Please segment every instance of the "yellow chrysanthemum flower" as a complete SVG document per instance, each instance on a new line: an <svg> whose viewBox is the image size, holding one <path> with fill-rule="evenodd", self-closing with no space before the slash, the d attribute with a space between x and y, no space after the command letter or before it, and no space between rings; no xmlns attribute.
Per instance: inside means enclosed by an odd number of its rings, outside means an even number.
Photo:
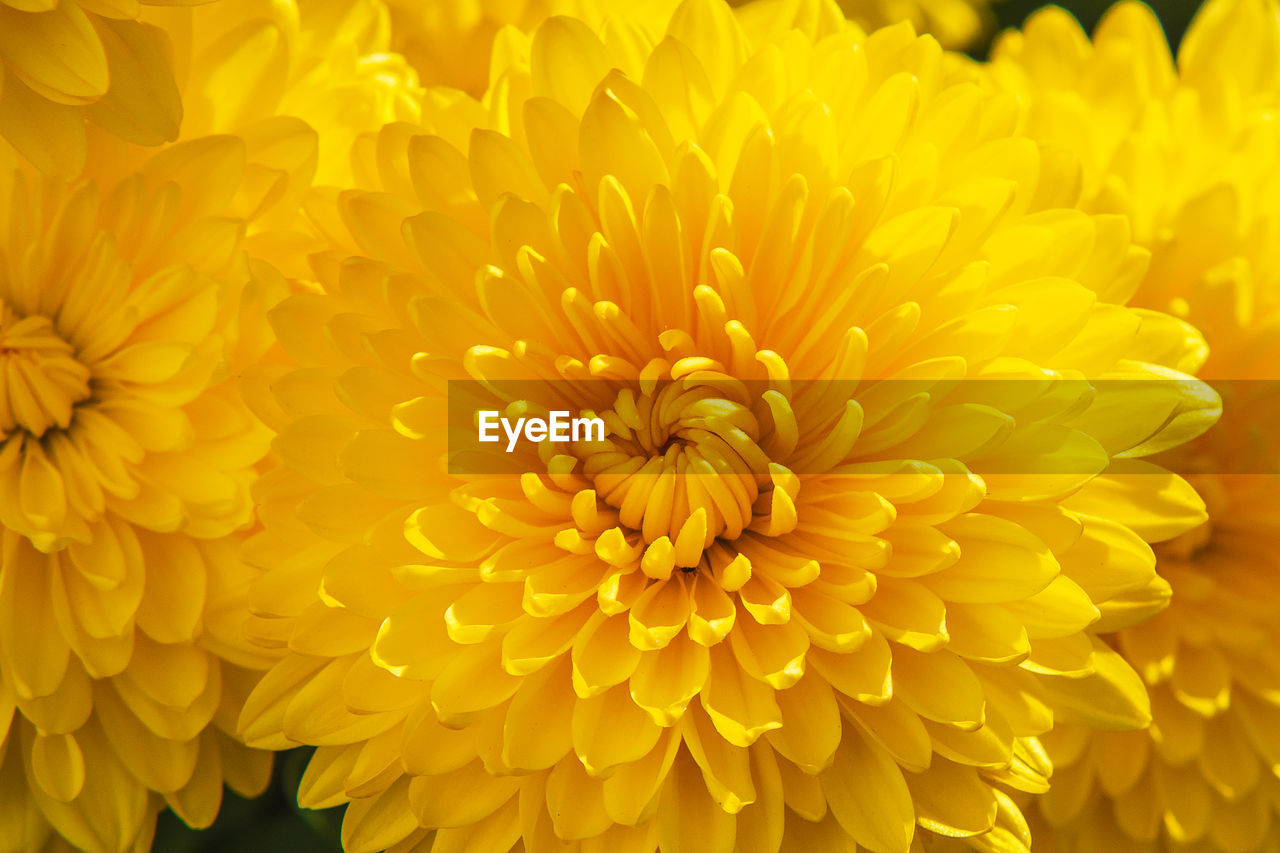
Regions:
<svg viewBox="0 0 1280 853"><path fill-rule="evenodd" d="M429 93L423 126L389 125L361 155L364 185L312 207L333 245L312 260L320 290L292 296L271 313L281 343L299 365L259 376L254 397L283 463L255 487L265 528L246 553L267 571L253 594L252 635L287 652L245 703L241 731L254 746L318 745L298 795L306 807L347 803L343 839L348 852L427 849L819 850L921 851L938 832L986 850L1027 850L1027 827L1006 789L1043 791L1050 768L1037 739L1057 720L1124 730L1150 721L1142 681L1095 633L1129 625L1161 609L1168 595L1147 542L1174 537L1203 521L1203 506L1185 482L1136 457L1182 441L1212 421L1217 398L1178 372L1203 356L1203 341L1181 321L1124 306L1146 267L1123 218L1074 210L1079 170L1071 160L1014 133L1015 103L953 78L939 43L902 24L866 37L830 7L798 2L760 45L748 44L731 9L716 0L685 0L654 45L643 28L551 17L524 43L513 37L482 103L450 90ZM446 389L518 382L567 396L606 385L612 438L515 455L521 476L449 468ZM1132 380L1151 390L1133 402Z"/></svg>
<svg viewBox="0 0 1280 853"><path fill-rule="evenodd" d="M248 487L268 439L238 398L235 376L271 339L246 318L265 291L240 252L242 229L235 200L245 189L246 145L233 137L213 137L168 148L136 173L97 173L72 183L41 176L6 152L0 165L0 376L0 522L4 523L0 573L0 850L33 851L54 831L83 851L145 850L156 811L166 802L190 823L208 823L217 809L224 780L242 793L255 793L268 781L270 756L238 746L227 724L252 682L245 667L264 668L265 656L246 647L234 613L248 573L228 535L254 518Z"/></svg>
<svg viewBox="0 0 1280 853"><path fill-rule="evenodd" d="M1053 786L1038 809L1053 832L1043 836L1045 850L1194 850L1245 853L1280 850L1280 740L1280 629L1274 614L1280 583L1274 536L1280 503L1275 423L1280 410L1280 152L1280 11L1273 0L1215 0L1206 6L1186 37L1175 68L1158 21L1144 5L1124 4L1110 11L1090 42L1076 23L1061 11L1047 11L1028 21L1025 32L1004 37L993 54L993 77L1031 103L1028 126L1032 134L1082 154L1086 205L1131 216L1138 241L1153 251L1153 263L1136 296L1137 303L1179 314L1203 330L1212 354L1199 375L1224 382L1225 415L1218 428L1164 461L1191 478L1209 506L1208 523L1158 548L1158 571L1173 584L1173 604L1157 618L1107 638L1141 673L1152 695L1153 724L1148 732L1099 735L1064 726L1045 741L1056 768Z"/></svg>
<svg viewBox="0 0 1280 853"><path fill-rule="evenodd" d="M239 558L240 543L254 519L249 487L267 450L269 434L239 399L239 374L273 345L265 309L286 291L284 280L257 258L284 259L315 236L301 233L299 206L311 180L350 181L349 152L359 133L417 114L412 74L385 51L387 14L380 4L306 0L301 10L292 3L228 0L198 9L149 10L139 27L179 46L173 67L186 110L179 143L156 152L90 126L79 115L65 137L33 111L21 128L40 137L31 165L0 141L0 519L0 851L26 851L68 844L89 851L147 850L156 811L167 805L193 826L212 821L225 783L248 796L266 784L271 758L237 744L233 727L240 705L270 658L244 641L242 623L250 569ZM84 149L84 173L74 180L41 176L44 152Z"/></svg>

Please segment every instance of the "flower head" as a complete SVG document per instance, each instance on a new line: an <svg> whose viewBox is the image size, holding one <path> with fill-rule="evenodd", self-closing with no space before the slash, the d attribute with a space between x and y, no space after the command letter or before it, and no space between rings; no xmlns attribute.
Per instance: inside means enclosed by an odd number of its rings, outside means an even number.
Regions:
<svg viewBox="0 0 1280 853"><path fill-rule="evenodd" d="M868 37L815 5L798 3L755 45L717 0L687 0L652 40L645 29L552 17L505 53L482 102L444 90L429 92L422 125L384 128L355 188L316 208L333 246L312 260L321 290L292 296L271 313L279 339L299 367L272 369L254 396L282 463L255 487L266 531L250 542L249 557L267 570L252 599L254 636L287 652L245 703L241 730L255 746L319 745L299 792L305 806L349 803L343 830L348 852L408 848L422 840L500 850L570 842L642 850L826 849L842 845L902 853L940 832L989 849L1027 849L1026 825L1005 788L1042 791L1050 769L1037 739L1058 719L1122 730L1149 722L1140 679L1095 633L1157 612L1167 597L1148 544L1199 524L1203 506L1183 481L1133 457L1184 441L1212 420L1216 399L1173 367L1195 364L1204 342L1182 322L1123 305L1146 267L1121 218L1076 210L1073 162L1014 134L1015 103L953 78L939 44L901 24ZM607 440L524 449L515 475L459 465L447 434L450 384L519 407L507 383L522 383L576 414L588 389L603 387ZM1111 380L1154 380L1155 397L1133 406Z"/></svg>
<svg viewBox="0 0 1280 853"><path fill-rule="evenodd" d="M199 9L147 10L145 22L111 22L105 31L161 33L179 52L164 59L186 108L179 143L149 150L177 133L141 139L75 113L65 126L47 123L40 109L24 114L22 127L41 134L39 147L0 148L0 581L0 850L33 850L56 837L89 852L147 848L156 812L167 805L193 826L213 821L225 783L246 796L260 791L269 774L270 755L240 745L234 735L234 717L269 656L245 643L241 626L250 569L239 559L239 544L255 520L249 488L267 452L269 435L240 399L239 376L273 346L264 311L287 287L262 257L286 260L302 241L299 204L312 179L349 181L347 154L359 133L411 115L412 74L378 52L387 32L377 5L308 2L302 17L294 4L225 1ZM43 175L49 155L81 150L75 178ZM30 13L0 41L41 35ZM107 97L87 111L125 121L124 107ZM151 85L114 74L111 97L133 91L124 84ZM77 15L75 4L63 3L59 14Z"/></svg>
<svg viewBox="0 0 1280 853"><path fill-rule="evenodd" d="M238 399L234 376L270 339L241 317L270 283L248 266L240 249L244 229L231 204L246 170L246 146L228 136L170 147L137 172L96 174L71 183L44 177L9 156L0 173L0 367L1 371L0 517L4 557L0 569L0 715L5 733L0 788L5 804L28 817L6 823L5 843L18 850L36 847L53 830L83 850L124 850L148 834L155 812L165 801L191 823L207 823L216 812L224 780L248 794L266 782L270 758L237 745L225 721L251 683L246 667L262 668L266 658L244 646L230 607L247 574L228 535L251 524L249 484L267 445L263 430Z"/></svg>
<svg viewBox="0 0 1280 853"><path fill-rule="evenodd" d="M1280 637L1272 606L1280 592L1280 566L1274 556L1275 519L1280 503L1275 434L1280 316L1280 191L1280 133L1274 112L1280 92L1273 81L1280 52L1280 17L1275 3L1261 0L1216 0L1204 8L1184 41L1175 67L1157 20L1140 4L1122 4L1108 13L1091 41L1061 12L1044 12L996 46L992 70L999 83L1031 101L1029 131L1079 152L1083 159L1086 206L1130 215L1138 240L1153 251L1152 265L1135 296L1139 304L1176 313L1202 330L1211 352L1199 374L1222 382L1225 417L1214 431L1166 457L1165 464L1187 475L1209 505L1207 523L1157 548L1159 573L1172 584L1173 604L1155 619L1107 638L1143 676L1152 696L1153 725L1146 732L1098 735L1064 726L1044 741L1056 768L1054 788L1040 801L1039 811L1051 829L1043 836L1060 850L1137 849L1270 850L1275 842L1277 782L1268 769L1278 759L1274 735L1280 718L1276 684Z"/></svg>

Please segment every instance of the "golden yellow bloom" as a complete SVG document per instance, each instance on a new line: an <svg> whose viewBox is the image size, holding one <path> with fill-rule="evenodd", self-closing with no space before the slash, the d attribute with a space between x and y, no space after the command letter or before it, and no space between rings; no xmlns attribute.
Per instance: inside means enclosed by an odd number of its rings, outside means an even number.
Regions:
<svg viewBox="0 0 1280 853"><path fill-rule="evenodd" d="M285 259L314 238L299 225L301 200L312 180L350 182L349 155L360 133L417 114L412 73L385 51L387 14L378 3L224 1L197 9L153 9L121 31L163 34L185 110L180 143L155 152L124 141L66 111L67 127L47 122L47 110L24 113L19 127L39 143L35 150L10 137L40 170L59 152L82 151L86 170L75 180L45 177L0 142L0 513L4 548L0 571L0 851L26 851L66 842L89 851L147 850L156 812L167 805L191 825L208 825L218 810L224 782L245 795L257 793L267 781L271 757L235 742L234 718L269 657L244 642L242 624L249 570L239 558L240 542L254 520L249 491L270 437L239 398L239 375L273 345L265 309L285 292L284 280L257 258ZM110 95L80 112L117 115L120 76L114 75ZM128 103L158 121L153 105ZM150 145L173 137L159 137L125 137ZM0 42L24 36L6 29Z"/></svg>
<svg viewBox="0 0 1280 853"><path fill-rule="evenodd" d="M271 341L250 317L270 281L251 270L240 249L243 227L236 204L253 154L239 138L213 137L169 148L134 173L99 172L72 183L41 176L5 151L0 168L0 424L0 520L3 524L3 561L0 565L0 778L0 850L36 850L53 830L86 851L119 851L146 844L156 811L166 803L194 825L213 820L224 780L243 793L256 793L266 781L271 760L236 743L227 724L251 683L246 667L263 668L265 657L247 648L234 615L247 573L228 534L248 526L254 517L248 489L267 437L238 398L235 375Z"/></svg>
<svg viewBox="0 0 1280 853"><path fill-rule="evenodd" d="M92 2L85 0L3 0L0 4L0 135L43 169L75 175L83 166L86 154L85 122L140 145L157 145L177 138L183 107L170 65L170 45L162 30L139 20L142 10L139 0ZM173 0L141 0L150 3L167 3Z"/></svg>
<svg viewBox="0 0 1280 853"><path fill-rule="evenodd" d="M1113 729L1144 727L1150 714L1140 679L1095 633L1132 624L1162 608L1168 595L1147 542L1174 537L1203 521L1203 506L1185 482L1136 457L1183 441L1212 421L1217 398L1176 371L1199 365L1204 341L1177 319L1124 306L1146 267L1123 218L1074 210L1076 164L1014 133L1015 103L952 78L939 44L901 24L867 37L828 7L797 2L760 45L749 44L731 10L718 0L686 0L652 40L643 27L549 18L524 42L513 34L482 103L450 90L429 93L422 127L388 126L355 171L366 183L312 209L334 242L312 261L321 289L292 296L271 313L280 341L299 366L271 370L253 384L282 463L255 486L265 530L247 548L266 573L253 594L252 634L287 653L246 701L241 730L254 746L318 745L298 795L307 807L344 804L347 851L432 849L737 850L921 850L933 834L968 837L977 850L1027 850L1027 826L1006 790L1043 791L1049 767L1037 738L1058 720ZM609 441L529 445L514 456L520 476L450 467L446 420L454 390L531 382L575 412L587 387L608 387ZM1108 379L1157 380L1137 403Z"/></svg>
<svg viewBox="0 0 1280 853"><path fill-rule="evenodd" d="M1144 5L1126 4L1111 10L1090 42L1073 20L1059 11L1044 12L996 46L992 71L998 83L1030 100L1029 129L1039 137L1074 150L1084 158L1085 203L1093 210L1123 212L1132 218L1138 240L1153 251L1153 263L1135 298L1142 305L1176 313L1202 329L1212 353L1199 375L1224 381L1224 420L1214 431L1163 460L1189 477L1208 503L1209 522L1158 548L1158 571L1173 584L1173 604L1157 618L1107 638L1141 673L1152 695L1153 724L1148 732L1098 735L1063 726L1045 740L1058 771L1038 810L1054 833L1043 835L1047 851L1135 850L1274 851L1280 843L1280 784L1272 771L1280 762L1280 630L1273 613L1280 589L1275 533L1280 501L1275 428L1280 396L1280 155L1280 128L1274 108L1280 103L1280 11L1272 0L1216 0L1205 7L1186 38L1175 67L1158 23Z"/></svg>

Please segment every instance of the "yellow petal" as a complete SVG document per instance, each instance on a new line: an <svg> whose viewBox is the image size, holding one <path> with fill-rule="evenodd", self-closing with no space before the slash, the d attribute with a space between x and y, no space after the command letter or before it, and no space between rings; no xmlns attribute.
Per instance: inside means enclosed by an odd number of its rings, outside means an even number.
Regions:
<svg viewBox="0 0 1280 853"><path fill-rule="evenodd" d="M631 695L637 704L648 712L655 723L661 726L672 726L684 713L689 702L705 685L709 669L708 650L682 634L661 650L642 653L639 663L630 678Z"/></svg>
<svg viewBox="0 0 1280 853"><path fill-rule="evenodd" d="M88 16L75 3L66 3L48 11L33 14L19 12L5 5L0 8L0 54L8 69L40 95L56 102L70 105L91 103L104 95L109 87L107 56Z"/></svg>
<svg viewBox="0 0 1280 853"><path fill-rule="evenodd" d="M860 845L876 853L908 853L914 832L915 816L910 793L900 770L884 750L868 742L862 736L850 731L843 740L832 765L821 777L831 812L844 830Z"/></svg>
<svg viewBox="0 0 1280 853"><path fill-rule="evenodd" d="M554 665L545 668L526 679L507 707L502 740L502 762L509 767L525 770L538 770L551 767L573 747L573 730L574 708L563 698L570 686L569 660L564 657Z"/></svg>
<svg viewBox="0 0 1280 853"><path fill-rule="evenodd" d="M573 755L561 760L547 777L546 788L546 806L558 837L570 841L596 836L609 828L610 819L605 809L602 782L588 775L583 766Z"/></svg>
<svg viewBox="0 0 1280 853"><path fill-rule="evenodd" d="M994 790L978 774L976 770L939 758L932 765L928 772L907 776L907 782L916 806L917 819L922 828L950 837L970 837L990 830L995 823L998 806Z"/></svg>
<svg viewBox="0 0 1280 853"><path fill-rule="evenodd" d="M85 779L85 767L83 754L73 735L40 735L36 734L30 747L32 768L35 782L51 797L61 802L71 802L82 790Z"/></svg>
<svg viewBox="0 0 1280 853"><path fill-rule="evenodd" d="M405 837L417 827L417 822L410 806L409 795L410 777L402 777L386 790L375 796L354 801L347 809L342 824L342 849L356 853L371 853L388 847Z"/></svg>
<svg viewBox="0 0 1280 853"><path fill-rule="evenodd" d="M1145 686L1137 674L1121 656L1097 638L1093 638L1095 674L1079 679L1048 677L1041 680L1057 722L1075 722L1110 731L1121 731L1144 728L1151 723L1151 706Z"/></svg>
<svg viewBox="0 0 1280 853"><path fill-rule="evenodd" d="M653 750L662 733L661 727L655 724L644 710L633 701L626 686L618 685L594 697L578 699L572 707L572 737L574 750L588 773L598 777L607 777L618 767L641 759Z"/></svg>
<svg viewBox="0 0 1280 853"><path fill-rule="evenodd" d="M100 19L97 31L106 55L110 80L110 90L87 110L93 120L112 133L140 145L156 145L176 139L182 116L182 105L178 89L169 66L167 37L160 28L134 21L104 19Z"/></svg>
<svg viewBox="0 0 1280 853"><path fill-rule="evenodd" d="M781 712L775 698L775 691L767 684L751 677L742 671L730 649L718 644L711 650L709 678L701 694L701 704L723 738L740 747L751 746L763 733L782 727Z"/></svg>
<svg viewBox="0 0 1280 853"><path fill-rule="evenodd" d="M729 853L733 852L736 833L736 820L716 805L709 793L697 766L688 756L682 755L675 765L663 790L657 816L659 845L662 850L672 853Z"/></svg>

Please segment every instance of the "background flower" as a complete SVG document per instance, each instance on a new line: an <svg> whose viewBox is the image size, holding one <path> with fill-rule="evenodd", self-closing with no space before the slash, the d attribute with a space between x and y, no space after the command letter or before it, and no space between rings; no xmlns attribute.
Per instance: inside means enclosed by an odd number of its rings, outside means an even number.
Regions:
<svg viewBox="0 0 1280 853"><path fill-rule="evenodd" d="M191 825L209 825L220 806L224 781L243 796L259 793L270 777L270 756L236 743L233 719L268 656L245 643L242 626L248 569L239 557L240 540L255 521L248 489L268 451L268 433L243 404L237 384L245 367L274 353L264 313L288 288L266 257L284 266L305 240L300 203L313 178L348 181L349 150L358 134L414 112L412 74L384 55L386 13L380 5L264 3L229 1L202 8L149 11L139 31L161 33L181 50L172 73L186 105L179 143L156 150L133 144L79 117L40 143L49 153L85 147L84 173L74 179L41 175L45 161L28 162L0 141L0 521L3 525L0 608L0 849L25 851L50 846L109 851L149 848L156 812L167 806ZM24 128L54 133L34 112Z"/></svg>
<svg viewBox="0 0 1280 853"><path fill-rule="evenodd" d="M255 487L266 529L248 552L267 571L252 600L257 639L287 652L246 703L242 732L257 746L319 745L298 794L314 807L348 802L343 843L351 851L471 844L497 850L570 841L640 850L819 849L852 841L875 851L905 851L940 832L988 849L1027 849L1026 824L1006 790L1043 791L1049 769L1037 739L1056 719L1112 729L1143 727L1150 718L1139 676L1095 636L1158 612L1168 596L1148 544L1199 524L1203 507L1184 482L1130 456L1181 442L1211 422L1217 401L1192 383L1161 383L1169 395L1148 409L1087 378L1174 378L1203 358L1203 340L1172 317L1122 307L1146 267L1123 219L1074 210L1075 164L1014 134L1014 103L953 78L937 42L900 25L865 38L815 6L796 4L777 40L751 47L724 4L695 0L679 7L661 41L619 20L597 32L575 19L552 18L503 54L483 102L445 91L428 92L423 127L388 126L355 170L363 185L313 208L333 247L313 260L321 291L295 294L272 313L274 329L298 368L272 368L254 396L283 464ZM524 456L525 476L450 475L443 470L445 382L462 379L613 382L615 446ZM679 379L700 399L673 409L660 387ZM770 386L763 400L732 390L745 379ZM861 382L854 397L823 393L835 380Z"/></svg>
<svg viewBox="0 0 1280 853"><path fill-rule="evenodd" d="M254 518L247 490L267 438L239 399L233 374L269 344L251 310L273 281L251 270L239 248L243 229L231 210L248 155L243 141L223 136L176 146L154 157L141 172L99 175L70 184L41 176L8 156L0 183L3 198L0 243L8 263L0 280L4 439L0 480L4 551L0 580L0 718L5 722L0 798L5 804L3 849L31 850L55 830L80 849L113 851L146 844L156 811L166 802L191 823L211 822L225 781L247 794L265 785L271 758L237 745L226 722L252 681L245 668L261 668L267 660L243 641L234 605L247 573L229 536Z"/></svg>
<svg viewBox="0 0 1280 853"><path fill-rule="evenodd" d="M910 21L917 30L934 35L944 47L955 49L971 47L991 28L992 18L987 0L890 0L841 0L840 7L848 17L870 30L902 21Z"/></svg>
<svg viewBox="0 0 1280 853"><path fill-rule="evenodd" d="M493 52L507 50L507 41L498 38L500 30L508 26L527 34L548 17L556 15L572 16L598 26L610 18L624 19L631 24L651 28L650 35L661 35L663 23L675 8L676 0L630 0L461 0L387 0L392 14L392 42L396 51L405 55L427 85L451 85L478 96L487 87ZM945 47L958 48L974 45L992 23L986 0L844 0L838 7L853 20L869 29L904 21L911 22L918 31L934 34ZM746 7L775 5L769 0L740 0L731 5Z"/></svg>
<svg viewBox="0 0 1280 853"><path fill-rule="evenodd" d="M1045 740L1056 768L1054 788L1041 799L1040 811L1054 832L1041 832L1048 850L1148 849L1273 850L1277 839L1277 781L1268 768L1279 758L1274 734L1280 721L1276 684L1280 636L1272 611L1280 591L1280 567L1274 557L1275 518L1280 505L1274 440L1277 409L1277 324L1280 320L1280 205L1280 144L1275 119L1280 32L1277 6L1265 0L1224 0L1205 7L1173 64L1158 22L1139 4L1120 5L1103 21L1091 44L1072 20L1049 10L998 43L991 72L1000 83L1031 101L1028 126L1033 134L1083 154L1085 198L1089 208L1130 215L1139 241L1153 250L1153 263L1136 296L1138 303L1179 314L1204 332L1212 353L1199 375L1223 381L1226 413L1219 428L1165 460L1189 476L1208 504L1208 523L1158 548L1159 572L1173 584L1173 604L1164 614L1107 639L1141 672L1152 693L1153 725L1148 732L1098 735L1064 727Z"/></svg>

